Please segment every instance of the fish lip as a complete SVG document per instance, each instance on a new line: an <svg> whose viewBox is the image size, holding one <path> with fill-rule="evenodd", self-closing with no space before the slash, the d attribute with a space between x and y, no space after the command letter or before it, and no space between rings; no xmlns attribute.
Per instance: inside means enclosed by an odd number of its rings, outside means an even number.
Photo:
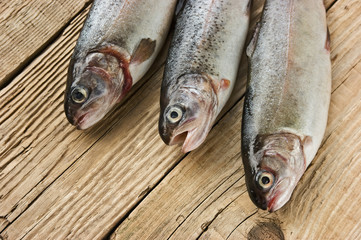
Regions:
<svg viewBox="0 0 361 240"><path fill-rule="evenodd" d="M82 127L83 122L84 123L86 116L90 113L86 113L84 114L83 114L75 120L73 125L75 125L77 129L81 130L85 128Z"/></svg>
<svg viewBox="0 0 361 240"><path fill-rule="evenodd" d="M181 132L174 135L169 138L168 146L169 145L174 145L184 143L185 140L189 131L190 130L185 130Z"/></svg>
<svg viewBox="0 0 361 240"><path fill-rule="evenodd" d="M161 130L159 131L162 139L166 144L171 146L172 145L179 144L184 142L185 138L184 137L183 141L177 141L177 137L187 132L195 129L194 127L188 126L187 125L196 120L196 118L192 118L180 123L179 122L179 126L175 128L175 130L173 132L166 129L168 128L164 126L160 128Z"/></svg>
<svg viewBox="0 0 361 240"><path fill-rule="evenodd" d="M278 193L276 196L276 193L273 197L272 195L272 199L271 197L267 204L267 211L272 212L276 211L278 209L275 209L275 204L278 197ZM266 210L265 208L264 210Z"/></svg>
<svg viewBox="0 0 361 240"><path fill-rule="evenodd" d="M283 178L282 180L278 182L274 189L275 191L271 193L271 195L267 201L267 211L272 212L276 211L277 210L281 207L284 205L282 205L277 207L277 201L282 193L277 187L285 180Z"/></svg>
<svg viewBox="0 0 361 240"><path fill-rule="evenodd" d="M191 144L190 146L191 139L190 139L197 130L197 128L195 128L193 129L188 131L182 147L183 154L184 153L186 153L191 151L197 148L201 145L202 142L203 144L204 139L196 144L192 146Z"/></svg>
<svg viewBox="0 0 361 240"><path fill-rule="evenodd" d="M274 187L274 189L271 189L269 193L266 194L257 188L258 187L254 185L254 190L253 187L248 189L249 195L253 203L260 209L269 211L271 213L279 209L279 208L280 207L276 208L277 199L278 200L281 193L277 188L277 186L283 181L279 181Z"/></svg>
<svg viewBox="0 0 361 240"><path fill-rule="evenodd" d="M73 117L71 117L68 113L67 111L66 114L65 113L67 119L71 125L76 125L76 122Z"/></svg>
<svg viewBox="0 0 361 240"><path fill-rule="evenodd" d="M175 131L173 135L169 137L169 140L168 145L173 145L182 143L182 145L185 141L189 132L194 130L197 128L185 128L178 131ZM184 139L181 141L177 141L177 137L179 137L183 138L184 137L180 135L184 135L185 133ZM192 121L188 121L186 122L190 122Z"/></svg>
<svg viewBox="0 0 361 240"><path fill-rule="evenodd" d="M268 202L264 196L257 194L254 190L250 190L249 193L251 199L254 204L259 208L263 210L267 210L267 208Z"/></svg>
<svg viewBox="0 0 361 240"><path fill-rule="evenodd" d="M196 122L196 124L193 124L188 127L183 128L186 129L181 132L183 132L187 131L187 134L183 143L182 149L183 153L186 153L194 150L200 146L205 140L208 134L212 127L211 121L212 122L211 118L206 118L206 120L200 120L194 119L190 121L187 121L187 125L191 122Z"/></svg>
<svg viewBox="0 0 361 240"><path fill-rule="evenodd" d="M64 109L65 115L70 124L75 125L76 121L73 116L74 116L74 109L70 106L68 98L70 97L66 96L65 98L64 105Z"/></svg>

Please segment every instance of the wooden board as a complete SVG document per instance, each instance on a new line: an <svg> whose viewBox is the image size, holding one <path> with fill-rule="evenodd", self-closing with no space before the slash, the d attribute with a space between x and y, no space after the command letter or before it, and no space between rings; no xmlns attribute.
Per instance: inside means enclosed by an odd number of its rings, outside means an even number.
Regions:
<svg viewBox="0 0 361 240"><path fill-rule="evenodd" d="M325 2L328 12L327 16L331 35L333 88L328 126L323 144L315 159L299 183L289 203L279 211L271 214L257 209L250 200L246 191L240 152L240 124L246 75L246 62L243 56L236 88L225 110L203 145L192 153L184 155L178 146L168 147L159 138L157 128L159 109L159 89L167 50L166 46L146 76L133 89L126 99L111 112L103 122L86 131L78 131L67 122L63 110L63 95L69 59L88 8L75 17L58 38L53 41L14 78L0 92L0 239L96 239L110 237L114 239L197 239L283 239L361 239L361 212L358 207L361 202L361 195L358 189L361 167L360 157L361 141L361 92L360 87L361 61L361 3L356 0L330 1ZM253 7L251 27L256 22L264 0L256 0ZM29 56L40 50L29 48ZM54 31L60 31L62 27L54 24ZM13 44L21 44L22 40L14 40ZM52 11L60 7L54 4ZM17 21L18 16L14 15L13 22ZM5 51L1 47L0 56ZM32 27L42 28L40 24Z"/></svg>
<svg viewBox="0 0 361 240"><path fill-rule="evenodd" d="M74 1L70 0L54 1L50 1L34 0L30 1L18 0L12 0L10 1L0 1L0 57L1 61L0 68L0 88L8 82L20 71L41 51L48 46L51 41L65 28L69 21L73 18L88 5L90 4L90 0L80 0Z"/></svg>

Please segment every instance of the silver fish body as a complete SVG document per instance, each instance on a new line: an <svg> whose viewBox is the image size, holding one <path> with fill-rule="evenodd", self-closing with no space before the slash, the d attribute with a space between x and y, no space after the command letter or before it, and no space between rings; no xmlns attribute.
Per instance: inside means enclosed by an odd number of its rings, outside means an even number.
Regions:
<svg viewBox="0 0 361 240"><path fill-rule="evenodd" d="M217 116L229 98L235 82L238 68L249 24L250 6L250 0L187 0L177 17L175 31L165 68L161 91L159 129L160 135L165 143L170 145L179 143L183 143L183 151L187 152L196 148L203 142L211 128Z"/></svg>
<svg viewBox="0 0 361 240"><path fill-rule="evenodd" d="M242 125L242 156L245 169L247 186L250 197L258 207L274 211L283 206L290 198L297 183L316 154L323 138L327 122L331 91L331 70L329 36L327 28L325 9L322 0L266 0L261 20L247 49L247 54L249 58L249 76L244 106Z"/></svg>
<svg viewBox="0 0 361 240"><path fill-rule="evenodd" d="M69 66L67 86L65 93L65 112L69 121L80 129L85 129L95 124L118 102L123 98L130 89L146 72L154 61L166 38L172 19L177 0L95 0L83 27L78 40Z"/></svg>

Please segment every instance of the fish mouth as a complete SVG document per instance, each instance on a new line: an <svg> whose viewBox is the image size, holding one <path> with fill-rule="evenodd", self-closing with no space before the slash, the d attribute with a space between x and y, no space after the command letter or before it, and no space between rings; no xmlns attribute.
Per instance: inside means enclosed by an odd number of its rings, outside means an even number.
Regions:
<svg viewBox="0 0 361 240"><path fill-rule="evenodd" d="M184 132L178 134L170 138L169 145L174 145L184 143L184 142L187 137L188 131L184 131Z"/></svg>
<svg viewBox="0 0 361 240"><path fill-rule="evenodd" d="M270 199L267 203L267 211L272 212L273 212L279 209L280 208L275 205L277 205L277 201L279 197L280 192L279 194L278 190Z"/></svg>
<svg viewBox="0 0 361 240"><path fill-rule="evenodd" d="M199 147L204 141L208 134L211 129L211 122L209 119L208 121L201 123L199 126L195 127L193 126L197 124L192 121L192 126L185 127L182 128L177 131L174 132L173 136L170 137L169 141L169 145L182 144L183 142L182 151L185 153L189 152Z"/></svg>
<svg viewBox="0 0 361 240"><path fill-rule="evenodd" d="M290 198L294 188L289 189L290 183L286 178L279 181L274 190L268 198L267 201L267 211L272 212L276 211L282 207L287 203Z"/></svg>
<svg viewBox="0 0 361 240"><path fill-rule="evenodd" d="M252 188L248 188L248 191L250 198L255 205L259 208L263 210L267 210L268 201L267 201L266 197L261 194L256 190L255 190Z"/></svg>
<svg viewBox="0 0 361 240"><path fill-rule="evenodd" d="M195 127L194 129L188 130L183 131L175 134L174 136L170 138L169 145L183 144L182 145L182 151L185 153L189 152L197 148L204 140L203 138L199 139L198 138L197 134L197 130Z"/></svg>
<svg viewBox="0 0 361 240"><path fill-rule="evenodd" d="M84 122L88 119L86 118L89 113L84 113L86 114L83 114L74 121L74 124L78 130L82 130L87 128L85 127L84 126Z"/></svg>
<svg viewBox="0 0 361 240"><path fill-rule="evenodd" d="M204 141L210 129L204 129L204 131L203 131L200 129L195 128L187 132L187 134L182 147L182 151L185 153L189 152L199 147Z"/></svg>
<svg viewBox="0 0 361 240"><path fill-rule="evenodd" d="M271 195L270 197L259 195L257 193L253 192L252 191L253 195L252 196L250 193L251 199L255 205L259 208L263 210L266 210L271 213L279 209L279 206L277 206L277 202L279 197L279 193L277 191L276 193Z"/></svg>

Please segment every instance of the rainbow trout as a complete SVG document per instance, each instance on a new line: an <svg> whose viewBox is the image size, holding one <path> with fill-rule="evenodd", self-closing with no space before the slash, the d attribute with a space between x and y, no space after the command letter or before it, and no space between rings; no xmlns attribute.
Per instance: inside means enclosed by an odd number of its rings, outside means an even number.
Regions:
<svg viewBox="0 0 361 240"><path fill-rule="evenodd" d="M250 0L187 0L177 17L175 31L165 68L164 76L161 89L159 128L160 135L164 142L169 145L183 143L182 151L187 152L198 147L205 139L219 113L229 98L235 82L239 63L249 24Z"/></svg>
<svg viewBox="0 0 361 240"><path fill-rule="evenodd" d="M247 49L247 53L249 60L249 77L245 99L242 126L242 155L248 192L253 202L260 208L272 212L282 207L290 198L297 183L316 154L323 138L327 122L331 91L331 78L330 45L327 27L325 9L322 0L266 0L261 20Z"/></svg>
<svg viewBox="0 0 361 240"><path fill-rule="evenodd" d="M166 38L172 19L177 0L95 0L78 39L69 67L67 84L65 94L65 113L70 123L76 125L78 129L87 129L102 119L107 112L126 95L130 89L146 72L154 61Z"/></svg>

